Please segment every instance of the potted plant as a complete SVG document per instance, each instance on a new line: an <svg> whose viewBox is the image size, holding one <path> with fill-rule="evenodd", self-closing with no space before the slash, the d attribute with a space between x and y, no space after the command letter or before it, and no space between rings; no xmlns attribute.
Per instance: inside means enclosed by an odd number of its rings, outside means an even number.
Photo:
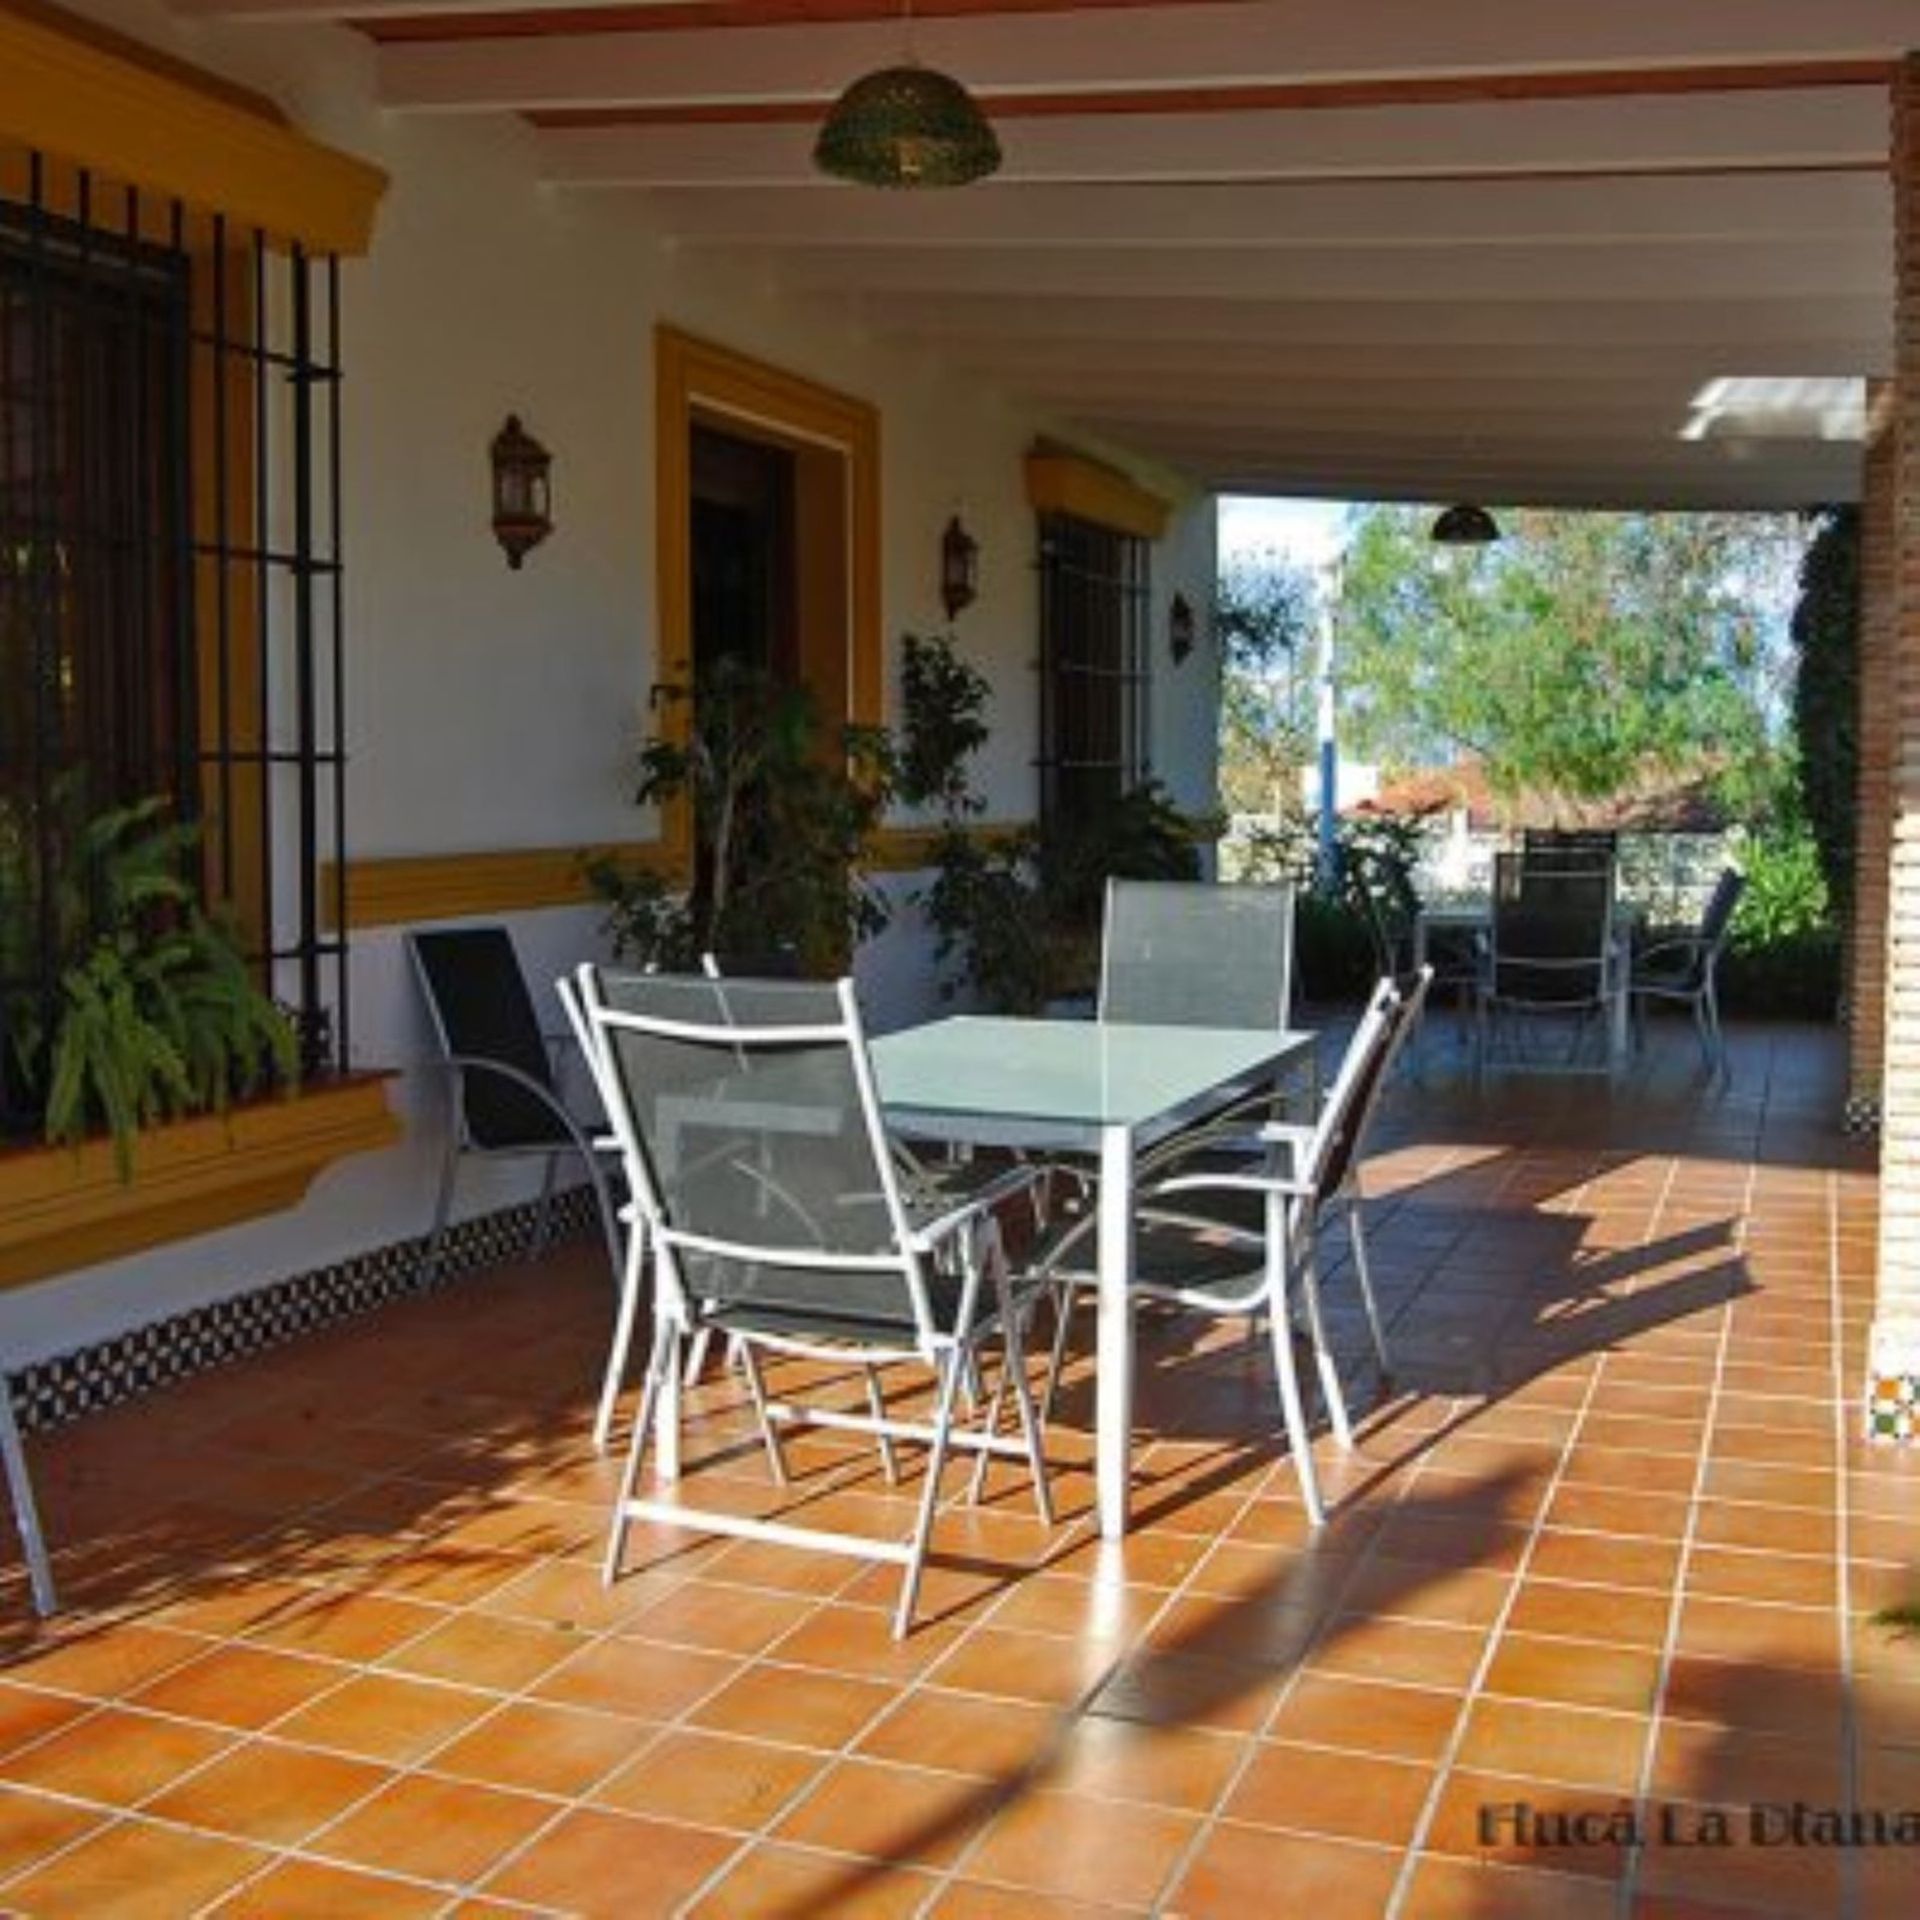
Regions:
<svg viewBox="0 0 1920 1920"><path fill-rule="evenodd" d="M0 833L0 976L5 982L6 1067L14 1115L33 1114L46 1141L74 1145L105 1131L122 1182L132 1175L135 1141L142 1130L166 1119L217 1111L270 1085L291 1088L299 1071L295 1028L286 1014L257 985L228 924L203 908L188 872L199 829L173 817L170 800L161 795L87 815L79 805L79 782L56 786L41 820L18 806L7 809Z"/></svg>
<svg viewBox="0 0 1920 1920"><path fill-rule="evenodd" d="M705 952L793 952L808 971L825 973L841 968L851 947L886 923L885 903L865 879L861 852L893 792L892 743L884 729L822 725L808 690L784 682L764 668L727 655L690 683L655 687L653 709L683 711L681 727L652 733L641 744L635 800L643 805L685 804L692 826L692 873L676 881L606 856L587 863L587 879L610 909L607 923L617 957L631 963L686 969Z"/></svg>

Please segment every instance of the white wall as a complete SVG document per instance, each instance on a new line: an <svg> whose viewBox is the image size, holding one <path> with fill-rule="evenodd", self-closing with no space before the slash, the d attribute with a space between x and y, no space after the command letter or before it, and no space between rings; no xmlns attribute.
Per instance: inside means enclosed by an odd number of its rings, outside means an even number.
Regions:
<svg viewBox="0 0 1920 1920"><path fill-rule="evenodd" d="M624 202L538 188L519 123L387 116L372 106L366 43L326 28L182 28L135 0L93 0L104 21L271 92L308 131L377 161L393 175L370 257L343 267L350 848L355 857L476 851L641 837L650 826L629 801L645 693L655 677L652 331L663 319L875 402L882 415L883 624L896 703L899 632L943 625L936 591L939 531L957 508L981 544L980 598L956 623L961 646L995 681L994 736L980 771L994 817L1028 817L1034 808L1034 529L1020 459L1042 422L927 359L871 339L832 305L793 301L751 269L678 254L649 236ZM0 1348L14 1365L424 1229L439 1141L439 1101L410 1074L394 1090L410 1126L403 1146L331 1169L297 1211L0 1297ZM1211 501L1184 509L1157 565L1155 763L1185 803L1211 805L1214 663L1209 639L1169 678L1164 604L1176 587L1204 610L1213 581ZM508 570L487 526L487 444L510 410L553 451L556 531L517 574ZM403 1068L427 1049L397 930L358 936L351 965L355 1062ZM859 965L877 1026L933 1011L932 981L904 878L888 884L905 911ZM528 974L541 984L596 948L596 912L582 907L513 917ZM458 1212L480 1211L530 1190L532 1175L474 1167L464 1176Z"/></svg>

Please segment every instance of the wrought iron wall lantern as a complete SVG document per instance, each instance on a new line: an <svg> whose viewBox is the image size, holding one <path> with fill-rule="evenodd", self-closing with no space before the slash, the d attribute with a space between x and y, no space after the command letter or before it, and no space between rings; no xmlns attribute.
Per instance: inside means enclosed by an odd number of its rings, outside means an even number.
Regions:
<svg viewBox="0 0 1920 1920"><path fill-rule="evenodd" d="M952 620L978 597L979 544L966 530L956 513L948 522L942 537L940 555L940 595L948 620Z"/></svg>
<svg viewBox="0 0 1920 1920"><path fill-rule="evenodd" d="M1170 602L1168 616L1169 647L1172 660L1175 666L1182 664L1193 651L1197 638L1198 624L1195 609L1183 593L1175 592Z"/></svg>
<svg viewBox="0 0 1920 1920"><path fill-rule="evenodd" d="M510 415L491 443L492 489L492 528L513 570L521 569L526 554L552 532L550 473L551 456L546 448L524 429L518 415Z"/></svg>

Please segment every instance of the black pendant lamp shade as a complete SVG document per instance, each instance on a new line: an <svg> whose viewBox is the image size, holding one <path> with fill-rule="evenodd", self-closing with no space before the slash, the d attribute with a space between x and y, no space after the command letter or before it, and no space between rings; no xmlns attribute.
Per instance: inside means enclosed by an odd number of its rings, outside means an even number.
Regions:
<svg viewBox="0 0 1920 1920"><path fill-rule="evenodd" d="M837 100L820 129L814 148L814 163L825 173L859 184L890 188L961 186L993 174L1001 164L1001 148L991 125L962 84L946 75L911 63L874 71L854 81Z"/></svg>
<svg viewBox="0 0 1920 1920"><path fill-rule="evenodd" d="M1439 514L1432 525L1430 537L1434 542L1449 545L1485 545L1498 541L1502 536L1498 524L1485 508L1476 504L1460 503L1448 507Z"/></svg>

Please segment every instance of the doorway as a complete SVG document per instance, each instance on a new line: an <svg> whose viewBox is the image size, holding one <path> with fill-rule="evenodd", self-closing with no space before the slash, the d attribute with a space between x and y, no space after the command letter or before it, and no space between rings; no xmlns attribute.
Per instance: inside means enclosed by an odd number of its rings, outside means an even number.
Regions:
<svg viewBox="0 0 1920 1920"><path fill-rule="evenodd" d="M879 722L884 700L879 594L879 416L871 404L664 325L656 331L657 547L659 558L659 680L688 685L711 660L733 652L786 685L804 688L826 724ZM691 872L693 824L683 803L663 813L662 832L669 871ZM687 718L682 703L663 716L669 734Z"/></svg>
<svg viewBox="0 0 1920 1920"><path fill-rule="evenodd" d="M689 465L691 565L691 653L695 683L708 679L725 659L764 671L783 684L794 684L801 678L795 605L796 533L794 521L796 457L792 450L696 419L692 426Z"/></svg>

